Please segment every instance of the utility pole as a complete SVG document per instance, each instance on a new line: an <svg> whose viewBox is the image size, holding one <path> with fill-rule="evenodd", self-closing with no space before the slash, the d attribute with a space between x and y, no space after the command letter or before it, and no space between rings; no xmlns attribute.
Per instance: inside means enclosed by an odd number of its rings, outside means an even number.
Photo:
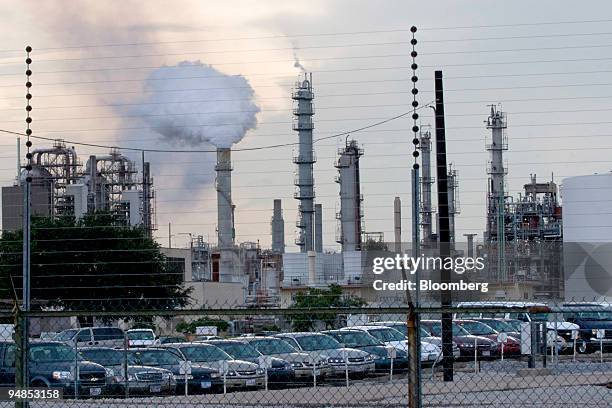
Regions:
<svg viewBox="0 0 612 408"><path fill-rule="evenodd" d="M445 127L442 71L435 71L435 95L436 157L437 185L439 220L439 255L442 260L450 256L450 234L448 188L448 170L446 154ZM443 362L443 373L444 381L453 381L452 327L452 313L447 311L442 314L442 340ZM451 292L444 289L441 293L441 307L448 309L452 306ZM440 272L441 283L451 283L451 271L443 268Z"/></svg>

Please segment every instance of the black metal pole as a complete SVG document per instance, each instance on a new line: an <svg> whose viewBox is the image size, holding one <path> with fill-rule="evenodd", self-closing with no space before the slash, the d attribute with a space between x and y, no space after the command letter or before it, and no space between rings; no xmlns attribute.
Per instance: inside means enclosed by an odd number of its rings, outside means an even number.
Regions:
<svg viewBox="0 0 612 408"><path fill-rule="evenodd" d="M436 160L438 207L439 215L439 256L443 259L450 256L450 236L447 167L443 91L442 71L435 71L435 91L436 103L435 107L436 143ZM453 381L452 327L452 313L442 313L442 331L443 373L444 381ZM452 302L450 290L441 291L441 307L450 307ZM442 269L440 272L440 277L441 283L449 283L451 279L450 270Z"/></svg>

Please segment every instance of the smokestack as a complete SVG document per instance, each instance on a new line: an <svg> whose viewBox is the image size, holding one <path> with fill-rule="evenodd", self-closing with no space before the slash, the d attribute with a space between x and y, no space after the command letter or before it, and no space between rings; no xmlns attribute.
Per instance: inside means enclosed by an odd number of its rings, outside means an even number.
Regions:
<svg viewBox="0 0 612 408"><path fill-rule="evenodd" d="M284 218L283 220L281 201L279 198L274 200L273 214L271 222L272 234L272 250L277 253L284 253L285 248L284 229Z"/></svg>
<svg viewBox="0 0 612 408"><path fill-rule="evenodd" d="M347 141L345 147L339 150L339 157L335 165L339 172L339 176L337 179L340 185L340 214L336 216L340 222L340 229L341 233L338 242L342 244L342 251L360 251L362 242L362 196L360 190L360 176L359 161L364 152L355 140Z"/></svg>
<svg viewBox="0 0 612 408"><path fill-rule="evenodd" d="M295 224L299 229L299 235L296 240L296 244L300 247L300 252L306 253L315 249L314 218L314 185L313 166L316 160L313 148L313 124L312 117L314 113L313 103L314 95L312 87L312 75L309 82L305 74L303 81L297 83L292 98L297 104L294 112L293 130L297 131L299 143L298 154L293 160L297 167L297 176L295 181L296 191L294 196L298 201L299 218Z"/></svg>
<svg viewBox="0 0 612 408"><path fill-rule="evenodd" d="M315 251L319 253L323 253L323 246L322 217L322 204L315 204Z"/></svg>
<svg viewBox="0 0 612 408"><path fill-rule="evenodd" d="M394 220L395 246L395 250L397 253L401 253L401 202L400 197L395 197L394 204Z"/></svg>
<svg viewBox="0 0 612 408"><path fill-rule="evenodd" d="M228 148L217 148L217 164L215 168L217 174L216 187L217 191L218 223L217 229L218 235L218 245L220 253L219 281L224 282L231 282L233 273L232 255L234 244L234 232L233 205L231 197L231 173L232 169L231 160L231 150Z"/></svg>

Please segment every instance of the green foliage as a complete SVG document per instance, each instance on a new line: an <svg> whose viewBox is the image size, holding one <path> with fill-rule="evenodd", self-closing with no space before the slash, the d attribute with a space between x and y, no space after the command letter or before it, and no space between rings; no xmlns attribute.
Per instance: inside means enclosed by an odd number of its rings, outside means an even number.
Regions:
<svg viewBox="0 0 612 408"><path fill-rule="evenodd" d="M176 329L177 332L187 334L195 334L197 326L216 326L219 332L226 331L229 327L229 323L225 321L220 319L205 318L201 318L190 322L181 322L177 324Z"/></svg>
<svg viewBox="0 0 612 408"><path fill-rule="evenodd" d="M365 301L358 297L350 296L343 294L341 286L333 284L327 289L309 288L307 292L301 292L296 294L294 302L291 308L309 309L310 308L324 308L359 307L365 305ZM331 309L330 312L314 313L307 313L296 315L292 315L291 319L294 330L299 331L309 331L314 329L317 321L323 321L327 329L333 329L339 315Z"/></svg>
<svg viewBox="0 0 612 408"><path fill-rule="evenodd" d="M32 219L31 262L31 296L33 309L48 307L58 307L66 310L103 311L117 311L117 317L130 318L129 312L134 310L155 309L172 309L185 306L188 302L190 291L182 286L183 275L171 272L165 257L160 251L159 246L142 228L124 226L117 222L114 216L107 214L94 214L77 221L70 217L52 218L36 218ZM14 288L14 293L21 296L22 278L22 231L4 233L0 239L0 288Z"/></svg>

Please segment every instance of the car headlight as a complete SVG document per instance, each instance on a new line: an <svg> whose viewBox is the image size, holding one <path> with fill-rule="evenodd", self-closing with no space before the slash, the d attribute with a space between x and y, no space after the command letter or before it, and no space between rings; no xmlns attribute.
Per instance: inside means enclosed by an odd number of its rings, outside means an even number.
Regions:
<svg viewBox="0 0 612 408"><path fill-rule="evenodd" d="M174 377L172 373L168 372L164 373L162 373L162 379L166 380L170 380L175 378Z"/></svg>
<svg viewBox="0 0 612 408"><path fill-rule="evenodd" d="M464 343L460 345L467 348L473 348L474 346L474 344L472 343Z"/></svg>
<svg viewBox="0 0 612 408"><path fill-rule="evenodd" d="M235 371L229 370L228 369L227 376L237 376L237 373Z"/></svg>
<svg viewBox="0 0 612 408"><path fill-rule="evenodd" d="M369 358L367 359L374 360L380 360L382 357L378 355L371 355L367 357Z"/></svg>
<svg viewBox="0 0 612 408"><path fill-rule="evenodd" d="M218 372L214 372L210 373L211 380L212 379L216 379L220 378L221 374Z"/></svg>
<svg viewBox="0 0 612 408"><path fill-rule="evenodd" d="M257 368L256 371L257 374L263 375L265 372L266 371L262 368Z"/></svg>
<svg viewBox="0 0 612 408"><path fill-rule="evenodd" d="M303 364L300 362L293 362L292 361L291 366L295 368L299 367L303 367Z"/></svg>
<svg viewBox="0 0 612 408"><path fill-rule="evenodd" d="M69 371L54 371L52 374L52 378L55 380L72 380L73 378L73 376L71 372Z"/></svg>
<svg viewBox="0 0 612 408"><path fill-rule="evenodd" d="M136 381L136 378L134 374L130 373L128 375L128 381Z"/></svg>
<svg viewBox="0 0 612 408"><path fill-rule="evenodd" d="M328 361L329 363L334 364L343 363L344 361L343 359L339 358L329 358Z"/></svg>
<svg viewBox="0 0 612 408"><path fill-rule="evenodd" d="M593 336L597 336L597 334L598 330L596 329L592 329L591 331Z"/></svg>
<svg viewBox="0 0 612 408"><path fill-rule="evenodd" d="M114 375L114 371L112 369L106 368L105 369L106 377L113 377Z"/></svg>

